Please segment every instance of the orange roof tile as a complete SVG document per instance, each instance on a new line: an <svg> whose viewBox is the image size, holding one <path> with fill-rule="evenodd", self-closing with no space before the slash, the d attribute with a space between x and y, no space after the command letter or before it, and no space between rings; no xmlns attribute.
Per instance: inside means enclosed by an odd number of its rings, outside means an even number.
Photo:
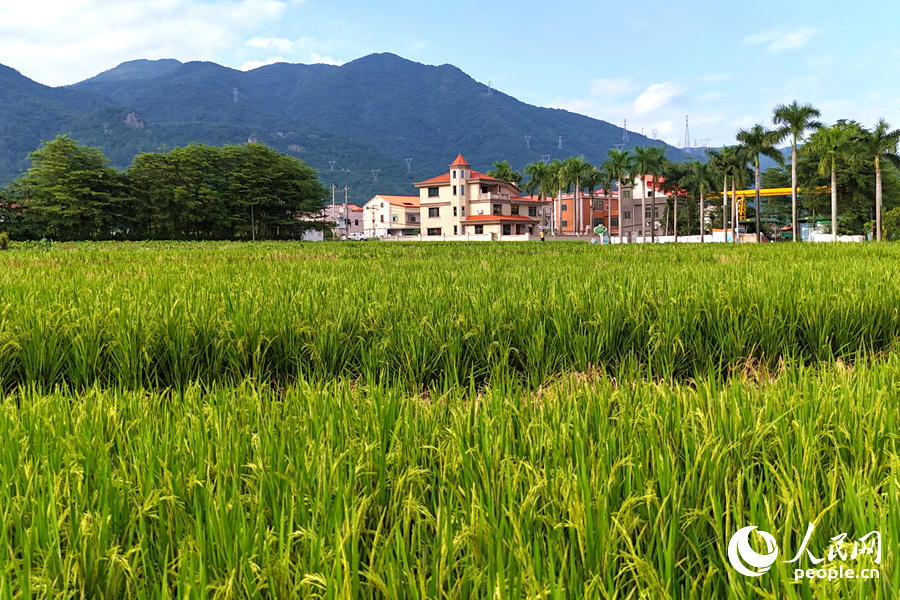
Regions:
<svg viewBox="0 0 900 600"><path fill-rule="evenodd" d="M420 207L420 200L419 196L406 196L388 195L378 194L376 197L393 205L397 206Z"/></svg>
<svg viewBox="0 0 900 600"><path fill-rule="evenodd" d="M458 156L451 165L452 166L458 166L462 165L465 166L469 166L469 164L460 153Z"/></svg>

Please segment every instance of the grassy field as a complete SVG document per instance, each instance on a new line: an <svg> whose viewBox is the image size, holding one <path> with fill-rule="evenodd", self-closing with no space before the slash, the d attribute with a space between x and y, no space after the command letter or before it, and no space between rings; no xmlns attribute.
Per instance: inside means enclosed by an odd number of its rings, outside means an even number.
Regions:
<svg viewBox="0 0 900 600"><path fill-rule="evenodd" d="M900 386L900 245L661 246L599 247L586 244L364 244L136 244L58 245L0 253L0 483L0 598L896 598L900 581L895 565L900 528L898 434ZM875 529L881 532L883 553L878 580L795 581L793 558L811 521L816 525L808 550L820 558L840 532L851 542ZM756 579L738 574L727 562L728 539L747 524L773 534L782 553L770 572Z"/></svg>

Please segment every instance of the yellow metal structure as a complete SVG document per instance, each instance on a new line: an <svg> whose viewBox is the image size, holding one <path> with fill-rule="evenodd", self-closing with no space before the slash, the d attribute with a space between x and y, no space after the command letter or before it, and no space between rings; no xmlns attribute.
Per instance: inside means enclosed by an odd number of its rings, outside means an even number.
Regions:
<svg viewBox="0 0 900 600"><path fill-rule="evenodd" d="M738 200L738 217L739 221L744 221L747 219L746 212L746 199L739 197Z"/></svg>

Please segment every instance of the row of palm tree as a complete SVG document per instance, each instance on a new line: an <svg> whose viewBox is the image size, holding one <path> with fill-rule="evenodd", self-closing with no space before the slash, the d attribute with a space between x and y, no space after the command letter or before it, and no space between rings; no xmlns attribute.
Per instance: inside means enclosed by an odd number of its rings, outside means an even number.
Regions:
<svg viewBox="0 0 900 600"><path fill-rule="evenodd" d="M574 198L580 198L580 192L587 192L592 199L598 187L608 190L618 188L621 206L622 191L638 178L641 183L641 216L646 216L646 183L649 175L653 189L664 188L672 195L673 233L678 240L678 198L699 199L701 241L705 235L706 199L720 183L722 191L722 226L726 231L730 222L736 237L738 217L735 192L746 185L748 164L752 167L755 187L755 218L757 241L761 241L760 160L764 155L783 165L783 156L776 146L788 139L791 145L791 218L793 241L798 240L798 159L801 154L817 160L819 174L831 173L831 202L832 234L837 237L837 192L836 171L839 159L852 161L856 157L874 158L876 183L875 204L877 240L882 240L882 163L886 161L900 167L898 148L900 130L891 130L882 118L871 132L855 122L842 120L827 128L819 121L820 111L812 106L795 102L773 108L773 129L760 124L736 132L737 145L708 151L708 162L677 163L667 161L664 148L659 146L637 147L632 150L611 149L601 166L595 167L581 157L546 163L541 161L527 165L524 172L530 179L522 186L527 193L553 198L554 227L559 230L562 193L574 190ZM574 229L579 232L589 228L580 202L576 202ZM646 218L641 218L641 237L646 240ZM732 203L727 205L730 182ZM655 227L651 227L651 239L655 234ZM609 228L613 216L609 214Z"/></svg>

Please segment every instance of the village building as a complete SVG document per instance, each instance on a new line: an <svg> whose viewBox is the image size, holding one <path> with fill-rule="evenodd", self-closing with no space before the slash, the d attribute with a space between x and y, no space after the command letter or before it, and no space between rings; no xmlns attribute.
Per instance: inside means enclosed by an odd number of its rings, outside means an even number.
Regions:
<svg viewBox="0 0 900 600"><path fill-rule="evenodd" d="M362 207L363 219L363 230L362 235L366 237L409 236L418 234L421 226L420 211L420 198L416 196L403 196L379 194L375 196Z"/></svg>
<svg viewBox="0 0 900 600"><path fill-rule="evenodd" d="M541 227L546 225L546 207L548 203L535 196L527 196L513 183L504 181L473 170L461 154L450 164L448 173L414 184L420 190L418 199L421 212L422 239L445 239L451 236L483 236L487 239L501 239L505 236L520 236L526 239L539 235Z"/></svg>

